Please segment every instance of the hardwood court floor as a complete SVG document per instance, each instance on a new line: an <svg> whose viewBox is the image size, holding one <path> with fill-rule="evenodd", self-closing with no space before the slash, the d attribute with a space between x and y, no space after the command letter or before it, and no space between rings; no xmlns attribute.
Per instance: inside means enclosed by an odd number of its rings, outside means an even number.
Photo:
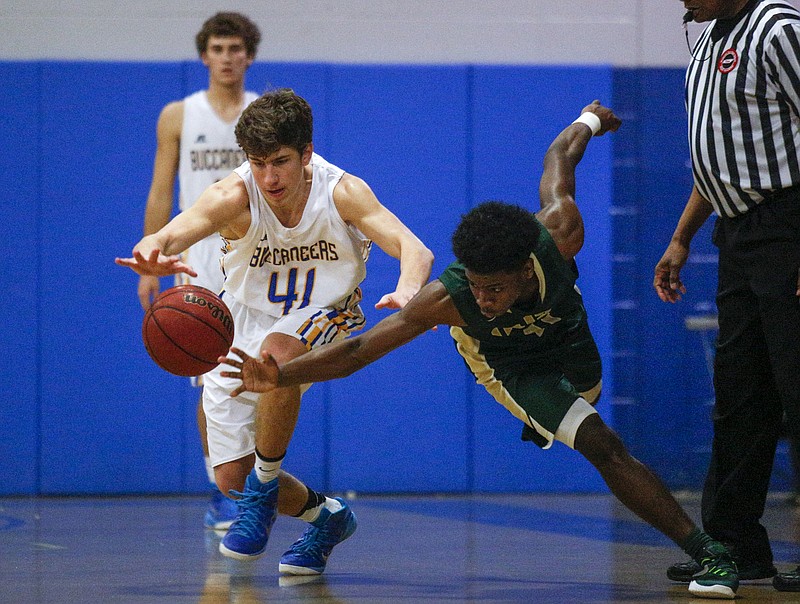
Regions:
<svg viewBox="0 0 800 604"><path fill-rule="evenodd" d="M311 580L278 577L277 563L281 553L299 536L305 526L296 519L281 517L274 527L265 556L251 563L234 563L218 554L219 535L202 527L206 497L56 498L0 498L0 602L4 603L249 603L297 602L360 603L450 603L465 602L612 603L709 602L692 598L684 586L668 582L663 571L671 563L685 558L677 547L617 504L610 496L492 495L488 496L400 497L362 496L350 502L360 521L357 533L333 552L325 575ZM770 499L765 521L773 539L777 566L783 570L800 562L800 513L779 498ZM743 584L738 602L800 602L800 593L779 593L768 584ZM681 498L693 519L699 516L697 496Z"/></svg>

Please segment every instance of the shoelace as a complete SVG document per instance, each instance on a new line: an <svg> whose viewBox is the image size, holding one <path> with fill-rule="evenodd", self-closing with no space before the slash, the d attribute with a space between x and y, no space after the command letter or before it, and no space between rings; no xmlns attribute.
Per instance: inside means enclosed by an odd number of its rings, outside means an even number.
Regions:
<svg viewBox="0 0 800 604"><path fill-rule="evenodd" d="M237 506L241 512L234 521L229 531L235 529L246 534L249 538L258 538L264 531L264 520L263 507L264 501L268 499L271 495L252 491L247 493L231 490L230 494L240 498L236 500Z"/></svg>
<svg viewBox="0 0 800 604"><path fill-rule="evenodd" d="M321 542L316 536L323 531L321 529L313 526L309 526L298 541L293 545L292 549L300 553L310 553L318 555L322 555Z"/></svg>
<svg viewBox="0 0 800 604"><path fill-rule="evenodd" d="M339 541L339 536L332 534L330 525L326 522L322 527L309 526L292 549L300 553L308 553L313 555L318 558L326 559L332 549Z"/></svg>

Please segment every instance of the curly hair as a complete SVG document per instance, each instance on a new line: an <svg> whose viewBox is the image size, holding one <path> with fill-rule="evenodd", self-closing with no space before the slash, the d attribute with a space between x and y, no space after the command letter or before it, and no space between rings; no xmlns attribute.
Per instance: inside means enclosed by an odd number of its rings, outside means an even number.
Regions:
<svg viewBox="0 0 800 604"><path fill-rule="evenodd" d="M224 37L241 37L245 45L246 51L249 57L255 57L261 38L260 29L247 17L237 12L219 12L206 20L195 38L197 51L200 56L207 50L208 41L211 36Z"/></svg>
<svg viewBox="0 0 800 604"><path fill-rule="evenodd" d="M485 275L501 272L513 272L521 269L534 249L542 227L533 214L523 208L498 201L486 201L477 206L463 216L452 237L452 247L455 258L469 270L477 274Z"/></svg>
<svg viewBox="0 0 800 604"><path fill-rule="evenodd" d="M236 141L248 157L266 157L276 152L280 147L285 146L295 149L301 154L312 141L313 129L312 110L307 102L287 87L272 91L268 91L249 105L243 112L235 128Z"/></svg>

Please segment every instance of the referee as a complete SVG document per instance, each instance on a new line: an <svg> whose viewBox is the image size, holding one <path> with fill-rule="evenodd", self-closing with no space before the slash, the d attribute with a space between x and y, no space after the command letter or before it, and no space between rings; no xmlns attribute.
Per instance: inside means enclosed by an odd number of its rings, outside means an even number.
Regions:
<svg viewBox="0 0 800 604"><path fill-rule="evenodd" d="M684 21L710 22L696 43L686 75L685 97L688 116L688 135L695 184L664 255L655 267L654 287L661 301L677 302L686 291L679 275L687 260L693 236L713 212L717 215L712 240L719 250L718 291L719 334L714 367L715 400L712 453L702 499L702 518L705 532L730 546L742 580L772 578L776 590L800 592L800 570L777 574L766 529L761 524L774 457L785 409L792 438L800 436L800 157L800 14L792 5L780 0L683 0L687 11ZM667 574L671 580L688 582L699 567L692 561L671 566Z"/></svg>

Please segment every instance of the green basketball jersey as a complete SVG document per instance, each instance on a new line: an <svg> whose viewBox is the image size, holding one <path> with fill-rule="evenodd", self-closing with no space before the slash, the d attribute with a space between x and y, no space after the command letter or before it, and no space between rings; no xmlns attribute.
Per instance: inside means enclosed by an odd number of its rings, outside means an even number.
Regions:
<svg viewBox="0 0 800 604"><path fill-rule="evenodd" d="M534 301L514 306L504 315L490 319L481 314L465 275L465 268L458 262L451 264L439 277L467 325L462 329L465 334L479 342L478 353L495 369L536 371L538 366L545 373L565 360L571 349L571 344L590 338L586 314L580 293L575 286L577 272L574 263L565 261L548 231L543 226L531 256L539 283L538 296Z"/></svg>

